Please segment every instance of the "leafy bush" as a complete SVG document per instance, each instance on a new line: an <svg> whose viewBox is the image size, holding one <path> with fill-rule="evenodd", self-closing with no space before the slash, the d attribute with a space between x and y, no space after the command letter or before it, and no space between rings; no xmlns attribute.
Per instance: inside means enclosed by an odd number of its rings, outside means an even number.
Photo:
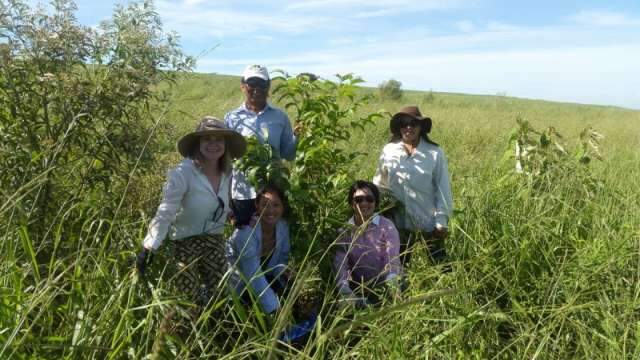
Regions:
<svg viewBox="0 0 640 360"><path fill-rule="evenodd" d="M435 102L436 98L434 93L433 90L429 90L428 92L424 94L423 98L423 102L428 104L432 104Z"/></svg>
<svg viewBox="0 0 640 360"><path fill-rule="evenodd" d="M600 155L597 142L588 143L581 140L573 156L564 143L561 135L552 127L542 131L535 130L527 121L517 119L517 127L513 132L505 158L509 160L510 169L502 177L491 184L490 194L473 214L467 214L467 218L484 217L490 250L476 249L470 253L491 252L486 267L496 269L495 280L482 290L490 299L496 299L498 305L504 309L510 308L512 302L534 306L543 306L549 300L544 290L537 287L546 285L541 279L552 277L558 270L557 266L578 251L580 242L575 240L588 238L598 224L593 222L594 214L598 213L598 205L594 200L604 189L600 178L593 173L584 160L585 156ZM588 127L582 134L592 134L594 140L602 136ZM513 159L517 161L515 172L511 166ZM468 229L473 226L461 225Z"/></svg>
<svg viewBox="0 0 640 360"><path fill-rule="evenodd" d="M382 99L389 100L400 100L403 96L403 90L401 89L402 83L399 81L393 79L389 79L391 80L383 81L378 87L379 95Z"/></svg>
<svg viewBox="0 0 640 360"><path fill-rule="evenodd" d="M150 2L134 3L125 8L118 6L112 19L104 22L96 30L78 24L74 16L75 4L67 0L53 0L51 13L40 8L33 10L20 0L10 0L1 2L0 21L0 166L0 177L5 191L15 199L13 221L27 225L35 238L40 240L51 221L74 204L91 199L91 205L100 207L108 213L116 210L121 190L134 169L150 163L153 152L142 150L152 148L155 125L149 109L166 95L152 90L161 81L172 81L176 74L174 70L191 69L192 59L181 54L176 36L162 32L160 20Z"/></svg>
<svg viewBox="0 0 640 360"><path fill-rule="evenodd" d="M235 165L248 173L250 181L257 187L269 181L278 183L287 190L294 219L291 228L302 256L308 251L322 255L337 236L337 228L344 223L347 215L346 192L353 179L353 168L360 154L349 150L348 145L354 130L364 131L366 126L371 124L383 115L376 113L359 116L357 111L371 100L371 96L361 94L358 85L362 80L350 74L338 77L338 83L304 74L294 77L283 73L274 80L273 95L295 119L295 127L300 129L295 161L284 168L280 159L274 158L267 146L250 140L248 154ZM329 275L326 267L321 272L323 276Z"/></svg>

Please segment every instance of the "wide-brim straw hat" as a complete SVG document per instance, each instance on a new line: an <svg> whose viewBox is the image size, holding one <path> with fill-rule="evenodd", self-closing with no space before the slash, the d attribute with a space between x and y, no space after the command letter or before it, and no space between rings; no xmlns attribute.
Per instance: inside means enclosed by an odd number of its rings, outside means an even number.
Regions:
<svg viewBox="0 0 640 360"><path fill-rule="evenodd" d="M400 119L405 116L408 116L414 119L425 123L426 131L428 134L431 130L432 122L431 118L427 117L423 117L418 107L416 106L406 106L399 111L395 114L393 116L390 121L390 128L392 133L399 133L401 126Z"/></svg>
<svg viewBox="0 0 640 360"><path fill-rule="evenodd" d="M246 152L247 144L243 136L239 133L228 128L224 122L212 116L205 116L199 123L195 131L186 135L179 140L177 146L181 155L185 157L192 157L195 147L199 146L199 138L204 136L211 135L220 136L225 138L225 150L229 155L233 159L239 158Z"/></svg>

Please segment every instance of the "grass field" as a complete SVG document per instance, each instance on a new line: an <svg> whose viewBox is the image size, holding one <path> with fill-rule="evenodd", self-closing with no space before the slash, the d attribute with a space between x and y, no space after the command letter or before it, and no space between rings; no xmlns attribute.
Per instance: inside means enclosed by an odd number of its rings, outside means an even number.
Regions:
<svg viewBox="0 0 640 360"><path fill-rule="evenodd" d="M206 314L186 332L185 341L169 341L162 350L154 347L163 317L177 302L165 291L161 253L146 281L136 278L130 261L138 249L159 196L165 170L179 159L173 144L167 143L154 172L143 174L132 187L126 218L102 219L97 209L81 209L84 221L76 236L60 239L61 229L74 219L63 214L51 228L49 242L75 245L55 254L43 265L36 265L38 252L26 228L10 227L11 221L3 222L4 233L0 239L0 284L3 298L0 304L0 358L141 358L157 356L228 358L261 358L450 359L501 359L640 358L640 132L640 111L609 107L556 103L507 97L406 91L401 101L375 101L360 111L395 111L404 105L415 104L434 121L432 139L441 144L448 157L456 210L447 244L454 271L444 275L419 253L408 271L411 286L403 302L357 313L354 319L330 316L322 319L306 347L295 349L275 344L274 333L261 328L259 315L225 314L225 325L209 321ZM540 130L553 125L564 137L569 148L576 146L579 133L589 124L605 136L600 145L604 160L592 162L588 169L564 167L535 184L525 176L514 175L509 138L519 116ZM204 115L221 116L242 102L238 77L189 73L179 80L170 101L157 111L163 124L169 125L167 138L179 139ZM355 136L350 148L364 155L352 166L354 178L371 179L380 151L388 138L388 117ZM12 211L3 203L3 216L8 219ZM301 269L309 284L315 280ZM286 313L276 325L284 324Z"/></svg>

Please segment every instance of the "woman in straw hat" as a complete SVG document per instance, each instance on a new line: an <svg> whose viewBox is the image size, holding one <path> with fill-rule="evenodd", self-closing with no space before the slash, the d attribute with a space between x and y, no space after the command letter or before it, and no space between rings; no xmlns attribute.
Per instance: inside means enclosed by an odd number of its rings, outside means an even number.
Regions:
<svg viewBox="0 0 640 360"><path fill-rule="evenodd" d="M403 265L409 263L411 246L417 239L425 240L432 262L441 263L446 257L444 241L448 234L448 219L453 207L447 160L442 148L428 137L433 121L428 117L423 117L417 106L407 106L394 115L390 120L391 141L383 148L373 182L402 205L393 210L393 217L401 237L401 257Z"/></svg>
<svg viewBox="0 0 640 360"><path fill-rule="evenodd" d="M175 280L177 289L187 295L195 302L204 305L216 294L215 290L227 267L225 256L225 242L223 238L223 227L230 211L231 159L241 157L246 150L246 142L240 134L230 129L219 119L207 116L200 121L195 131L184 136L178 143L178 150L185 159L176 167L168 172L168 178L164 188L162 201L143 241L143 250L137 257L137 267L142 275L152 252L160 247L165 237L169 237L178 270L178 274Z"/></svg>

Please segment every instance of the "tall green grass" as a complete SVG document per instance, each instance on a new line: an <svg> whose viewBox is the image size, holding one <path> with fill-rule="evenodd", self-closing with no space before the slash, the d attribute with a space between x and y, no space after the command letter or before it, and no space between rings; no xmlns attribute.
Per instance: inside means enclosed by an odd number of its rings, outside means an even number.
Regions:
<svg viewBox="0 0 640 360"><path fill-rule="evenodd" d="M3 195L0 226L0 358L196 358L388 358L399 359L426 358L529 358L552 359L579 358L640 358L640 318L640 162L640 112L617 108L555 103L495 96L408 92L398 102L378 101L362 111L386 110L392 112L406 104L416 104L434 121L433 139L442 145L449 159L456 211L447 244L454 271L444 274L439 267L430 265L421 248L408 271L410 286L402 302L356 312L336 309L330 284L323 284L310 268L301 266L296 293L317 287L322 294L323 309L316 328L306 346L295 348L276 342L277 332L289 321L293 301L286 304L273 329L259 312L219 298L197 316L192 305L175 297L168 284L173 274L164 250L159 253L147 277L139 279L131 264L155 208L166 169L177 160L173 143L167 142L166 153L153 172L137 175L118 219L104 219L99 209L67 203L49 230L45 245L55 249L43 259L39 251L43 243L32 240L29 229L12 222L12 202L20 200ZM518 116L528 119L536 128L554 126L572 145L583 127L590 124L606 136L601 145L605 159L592 163L587 173L555 172L542 186L534 186L523 177L511 176L515 163L504 154L509 151L508 138ZM173 140L190 130L196 119L206 114L221 116L242 101L237 77L190 74L180 80L166 122ZM379 152L388 139L388 123L386 119L356 137L351 149L364 153L360 162L353 164L354 178L372 178ZM584 175L600 184L591 196L584 195ZM180 328L172 331L162 321L175 310L172 323ZM319 260L301 258L298 265ZM65 228L79 229L71 235Z"/></svg>

